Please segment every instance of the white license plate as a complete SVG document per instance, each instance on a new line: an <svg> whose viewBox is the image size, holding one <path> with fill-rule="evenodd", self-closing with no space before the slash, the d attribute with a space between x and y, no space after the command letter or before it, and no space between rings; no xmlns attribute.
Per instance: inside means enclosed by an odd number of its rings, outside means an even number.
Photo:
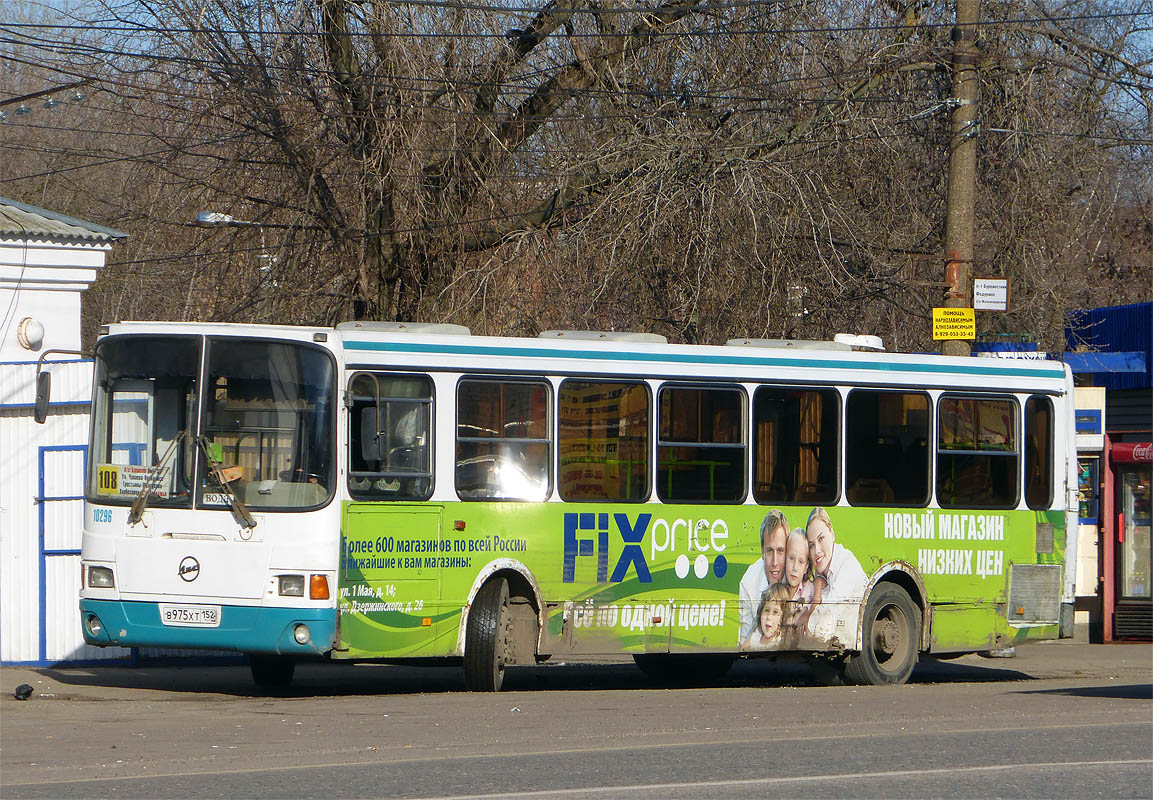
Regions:
<svg viewBox="0 0 1153 800"><path fill-rule="evenodd" d="M160 604L160 613L163 624L169 626L219 627L221 606L189 605L174 605Z"/></svg>

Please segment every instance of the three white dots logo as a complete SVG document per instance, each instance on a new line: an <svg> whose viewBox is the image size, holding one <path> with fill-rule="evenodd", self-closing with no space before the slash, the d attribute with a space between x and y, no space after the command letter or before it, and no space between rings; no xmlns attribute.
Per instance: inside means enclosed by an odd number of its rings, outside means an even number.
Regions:
<svg viewBox="0 0 1153 800"><path fill-rule="evenodd" d="M674 567L675 574L680 579L684 579L688 576L690 569L698 579L704 579L711 569L708 557L703 554L699 554L691 562L688 555L682 553L677 557ZM713 571L717 578L723 577L727 569L727 561L723 555L718 555L713 565Z"/></svg>

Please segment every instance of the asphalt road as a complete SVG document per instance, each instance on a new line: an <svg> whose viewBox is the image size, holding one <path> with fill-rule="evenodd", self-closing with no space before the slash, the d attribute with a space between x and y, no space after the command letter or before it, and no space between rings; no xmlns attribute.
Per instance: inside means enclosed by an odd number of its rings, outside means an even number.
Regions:
<svg viewBox="0 0 1153 800"><path fill-rule="evenodd" d="M835 797L1153 797L1153 647L1148 644L1099 646L1062 642L1022 647L1014 659L985 660L975 656L920 665L910 686L816 688L805 665L741 662L726 679L709 685L669 688L652 684L630 663L552 664L511 672L500 694L466 694L459 670L318 664L302 666L292 691L273 697L255 691L243 666L209 666L0 671L0 795L5 798L432 797L636 798ZM34 686L33 697L21 703L11 696L18 682Z"/></svg>

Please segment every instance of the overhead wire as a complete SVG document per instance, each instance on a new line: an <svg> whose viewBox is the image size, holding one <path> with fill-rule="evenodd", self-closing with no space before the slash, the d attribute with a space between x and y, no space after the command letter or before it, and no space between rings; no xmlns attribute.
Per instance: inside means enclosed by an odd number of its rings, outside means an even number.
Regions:
<svg viewBox="0 0 1153 800"><path fill-rule="evenodd" d="M101 157L88 164L76 165L34 174L0 179L0 183L44 177L86 167L169 154L171 150L166 146L165 150L142 153ZM780 35L791 33L815 33L894 30L909 27L902 25L872 25L868 26L843 26L831 28L801 28L779 29L769 28L755 29L756 32ZM584 94L596 98L601 91L603 97L619 99L623 96L652 100L673 100L675 92L638 88L634 89L594 90ZM603 121L622 120L633 121L662 120L662 117L643 113L621 113L617 115L607 114L592 114L549 116L550 121ZM171 143L182 141L194 148L231 141L241 141L257 133L223 134L217 138L190 141L187 137L167 137L162 135L142 132L133 134L137 136L146 136ZM1001 24L1048 21L1047 22L1118 17L1137 17L1146 16L1143 11L1098 15L1075 15L1061 18L1039 17L1035 19L1020 18L1015 20L986 20L983 24ZM482 81L476 80L471 82L452 78L436 78L416 76L383 76L393 79L397 78L430 84L478 87L486 84ZM695 115L710 116L726 111L739 114L765 113L771 110L761 107L728 109L679 109L675 112L685 118ZM690 92L691 100L711 100L744 103L779 98L759 97L755 98L707 92ZM45 25L37 23L4 23L0 28L43 28L51 30L68 30L78 26ZM310 32L268 30L251 32L258 37L316 35ZM420 148L408 147L403 151L410 153L435 153L447 156L460 151L452 148ZM1079 134L1083 138L1094 138L1134 144L1146 144L1147 140L1133 138L1098 136L1090 134ZM790 98L791 103L845 103L844 98ZM858 104L875 103L912 102L908 100L869 97L848 101ZM519 87L514 84L504 84L501 89L506 92L506 98L515 96L515 91L522 90L527 94L536 88L530 85ZM469 109L456 109L446 108L438 110L472 120L477 116ZM757 2L739 2L730 4L707 5L710 10L720 7L743 7L762 6ZM1049 135L1058 136L1072 135L1058 132L1028 131L1020 134L1034 136ZM463 7L463 4L415 2L410 5L427 5L441 7ZM182 33L199 31L200 29L159 28L161 33ZM811 75L798 78L789 78L773 84L763 84L757 88L769 85L777 85L802 80L812 81ZM834 86L836 79L852 75L849 70L838 75L821 77ZM947 27L952 27L952 23L927 23L921 26L927 29ZM115 26L82 26L89 30L106 31L116 31ZM115 51L105 50L91 50L87 45L79 46L79 50L88 53L97 52L104 55ZM425 91L412 86L396 85L389 88L411 91ZM184 63L212 64L217 63L207 59L189 59ZM324 119L340 119L344 112L329 112L324 115ZM129 56L147 59L158 57L153 54L141 52ZM433 117L425 120L405 120L406 124L433 123ZM676 36L696 36L700 31L677 31ZM203 29L218 34L239 33L225 29ZM893 134L867 135L860 138L887 138ZM805 143L816 144L823 140L804 139L795 144ZM326 74L325 70L299 70L318 75ZM635 7L637 12L652 12L650 8ZM992 132L1013 132L1008 129L992 128ZM155 116L141 114L142 119L155 120ZM132 29L148 32L158 32L151 28ZM823 141L833 143L846 140L839 138ZM262 65L263 68L277 69L276 65ZM557 64L548 69L562 68L565 64ZM513 179L526 177L523 175L511 174ZM503 11L505 7L491 7L495 11ZM187 153L192 158L200 157L194 153ZM607 38L598 32L598 38ZM775 110L783 111L788 109L783 107ZM733 33L726 30L717 33ZM69 155L64 151L57 155ZM416 34L419 39L424 34ZM706 8L702 5L693 8ZM365 32L369 36L376 34ZM24 42L22 46L31 46Z"/></svg>
<svg viewBox="0 0 1153 800"><path fill-rule="evenodd" d="M210 34L225 35L248 35L258 38L292 36L366 38L477 38L481 39L508 38L508 32L409 32L361 31L351 30L327 32L298 29L274 29L252 30L217 27L172 27L147 25L107 24L22 23L0 22L0 29L29 29L71 31L78 30L111 33L154 33L190 35ZM897 23L787 28L767 28L713 33L744 34L749 33L778 35L795 34L876 32L915 29L950 29L957 26L954 20L938 22ZM1056 23L1153 16L1153 11L1132 10L1089 14L983 19L969 25L978 28L1043 23ZM564 9L557 12L566 16L580 14L612 15L626 13L650 14L671 8L687 13L769 5L767 1L734 3L700 4L693 6L674 5L623 7L618 10L593 9ZM428 3L408 2L407 5L426 5L457 10L488 10L509 13L509 9L497 6L481 9L468 8L458 3ZM574 33L568 36L579 38L611 38L633 36L631 31ZM687 32L666 33L658 31L646 31L644 36L683 35ZM540 8L521 7L524 13L538 14Z"/></svg>

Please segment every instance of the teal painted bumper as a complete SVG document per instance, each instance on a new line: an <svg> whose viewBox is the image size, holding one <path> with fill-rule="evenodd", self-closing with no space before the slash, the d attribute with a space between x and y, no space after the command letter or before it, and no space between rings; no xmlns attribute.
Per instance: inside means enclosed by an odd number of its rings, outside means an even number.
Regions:
<svg viewBox="0 0 1153 800"><path fill-rule="evenodd" d="M80 604L82 630L86 644L97 646L146 647L230 650L245 653L273 653L287 655L307 655L324 654L333 648L336 638L336 609L276 608L222 605L219 627L170 626L162 624L158 603L96 600L81 599ZM293 635L298 624L307 625L311 636L305 644L299 644ZM95 637L89 631L88 621L95 615L102 627Z"/></svg>

